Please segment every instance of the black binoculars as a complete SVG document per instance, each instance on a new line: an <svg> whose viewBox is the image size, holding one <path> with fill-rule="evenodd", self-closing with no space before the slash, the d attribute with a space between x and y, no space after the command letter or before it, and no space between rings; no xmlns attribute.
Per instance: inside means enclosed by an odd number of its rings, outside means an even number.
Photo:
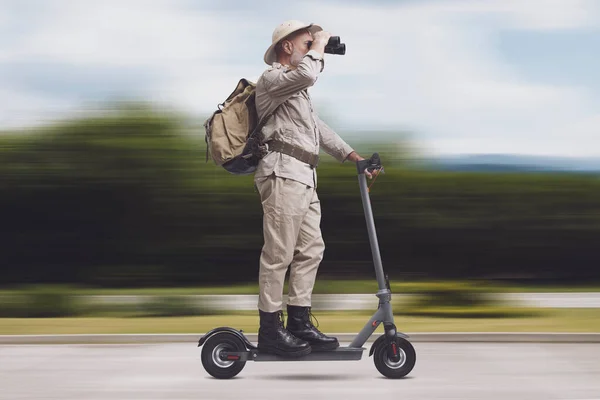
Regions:
<svg viewBox="0 0 600 400"><path fill-rule="evenodd" d="M331 36L324 50L325 53L333 54L344 55L346 50L345 44L340 42L340 37L338 36ZM312 45L312 41L311 40L309 43L309 49Z"/></svg>
<svg viewBox="0 0 600 400"><path fill-rule="evenodd" d="M343 55L345 54L346 48L345 44L340 42L340 37L338 36L331 36L325 48L325 53Z"/></svg>

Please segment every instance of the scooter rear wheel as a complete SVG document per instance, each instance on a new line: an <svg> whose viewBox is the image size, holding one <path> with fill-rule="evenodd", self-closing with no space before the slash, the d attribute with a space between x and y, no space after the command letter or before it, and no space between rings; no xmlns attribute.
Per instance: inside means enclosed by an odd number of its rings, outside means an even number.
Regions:
<svg viewBox="0 0 600 400"><path fill-rule="evenodd" d="M398 361L393 361L390 356L390 346L386 340L382 340L379 342L374 350L373 357L375 366L380 373L388 378L397 379L404 377L411 372L416 362L416 353L412 344L405 339L399 337L397 340L397 346L400 357Z"/></svg>
<svg viewBox="0 0 600 400"><path fill-rule="evenodd" d="M241 352L247 350L243 342L234 334L226 332L220 332L212 336L204 343L201 354L201 358L202 364L206 371L212 376L218 379L229 379L235 377L244 367L247 361L221 360L220 353L225 351L230 352Z"/></svg>

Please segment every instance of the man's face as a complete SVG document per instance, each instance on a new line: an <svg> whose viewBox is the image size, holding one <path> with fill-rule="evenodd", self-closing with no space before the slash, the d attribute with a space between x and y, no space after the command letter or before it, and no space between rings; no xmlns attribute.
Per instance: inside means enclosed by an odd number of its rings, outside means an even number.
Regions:
<svg viewBox="0 0 600 400"><path fill-rule="evenodd" d="M296 67L304 56L310 49L310 44L312 41L312 37L311 32L305 31L300 33L290 40L291 44L291 57L290 62L292 66Z"/></svg>
<svg viewBox="0 0 600 400"><path fill-rule="evenodd" d="M303 56L310 50L310 43L311 43L313 39L311 33L307 31L304 31L296 36L293 41L294 45L294 49L295 48L300 52L301 52Z"/></svg>

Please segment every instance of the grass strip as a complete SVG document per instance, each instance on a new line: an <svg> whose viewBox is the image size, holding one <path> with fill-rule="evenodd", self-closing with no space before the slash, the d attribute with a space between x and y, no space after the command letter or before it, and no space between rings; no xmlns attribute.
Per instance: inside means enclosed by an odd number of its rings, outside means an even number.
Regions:
<svg viewBox="0 0 600 400"><path fill-rule="evenodd" d="M0 318L0 334L8 335L25 334L121 334L144 333L202 333L219 326L230 326L251 333L258 332L258 316L253 313L237 313L235 314L186 317L120 318ZM440 318L407 316L397 315L395 321L400 331L405 332L585 332L600 332L600 309L544 309L540 315L535 317L505 318ZM319 324L319 329L325 332L358 332L368 320L369 313L345 312L320 312L316 314Z"/></svg>

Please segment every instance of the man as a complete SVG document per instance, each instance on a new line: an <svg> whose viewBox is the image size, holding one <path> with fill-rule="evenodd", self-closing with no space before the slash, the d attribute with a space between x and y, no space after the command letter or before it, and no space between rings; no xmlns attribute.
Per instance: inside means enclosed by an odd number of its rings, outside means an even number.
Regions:
<svg viewBox="0 0 600 400"><path fill-rule="evenodd" d="M324 49L331 35L319 26L292 20L279 25L274 31L271 44L264 56L264 61L270 66L257 81L256 94L256 106L259 118L272 113L261 131L269 151L260 162L255 173L255 184L260 194L264 215L263 219L264 243L260 258L259 285L260 292L258 304L260 319L258 346L260 350L286 356L299 357L314 351L333 350L339 346L338 339L322 334L311 322L311 297L318 267L323 257L324 245L320 229L321 210L317 194L316 159L320 148L341 162L348 160L355 162L363 159L316 115L308 90L317 80L324 67ZM284 328L282 301L284 281L288 266L290 270L287 327Z"/></svg>

